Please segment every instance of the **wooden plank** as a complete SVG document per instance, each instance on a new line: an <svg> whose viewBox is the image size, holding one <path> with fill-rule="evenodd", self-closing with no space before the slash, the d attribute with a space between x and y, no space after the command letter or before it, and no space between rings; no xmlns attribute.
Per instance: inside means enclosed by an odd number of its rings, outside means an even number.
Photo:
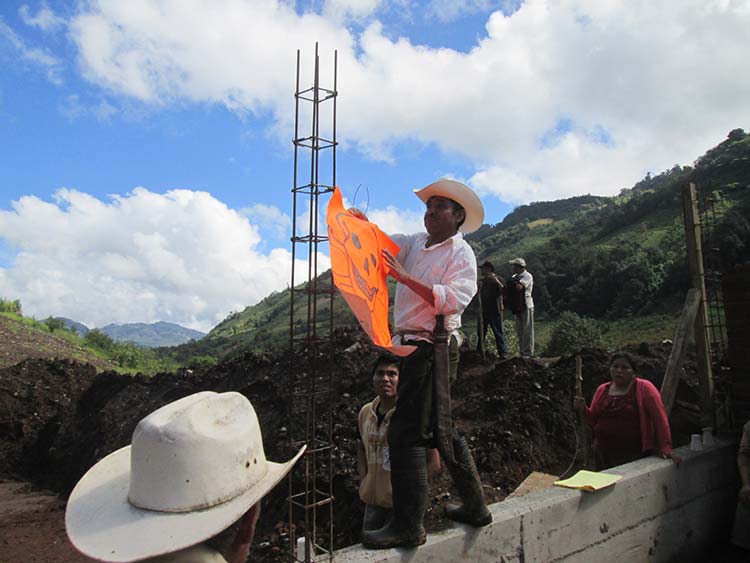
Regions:
<svg viewBox="0 0 750 563"><path fill-rule="evenodd" d="M514 491L509 494L507 498L519 497L536 490L548 488L552 486L559 478L558 476L540 472L532 472Z"/></svg>
<svg viewBox="0 0 750 563"><path fill-rule="evenodd" d="M583 469L593 469L594 463L591 445L592 433L584 421L583 414L579 412L577 415L577 420L578 434L581 444L583 459ZM583 381L582 370L582 359L580 355L576 355L576 392L577 396L583 396L582 385Z"/></svg>
<svg viewBox="0 0 750 563"><path fill-rule="evenodd" d="M714 426L713 387L710 343L707 333L706 321L707 317L706 302L706 296L701 239L701 228L697 205L696 188L694 183L689 183L683 191L683 212L685 225L688 265L691 278L691 287L699 290L701 298L695 321L694 334L697 369L700 388L702 405L705 417L704 426Z"/></svg>
<svg viewBox="0 0 750 563"><path fill-rule="evenodd" d="M661 388L661 398L668 415L674 404L682 366L690 339L693 332L701 298L700 291L692 287L688 292L677 328Z"/></svg>

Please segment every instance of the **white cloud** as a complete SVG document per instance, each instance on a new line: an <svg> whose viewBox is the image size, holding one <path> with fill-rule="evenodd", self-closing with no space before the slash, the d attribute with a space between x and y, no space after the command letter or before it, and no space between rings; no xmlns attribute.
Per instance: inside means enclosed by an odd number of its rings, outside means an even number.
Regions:
<svg viewBox="0 0 750 563"><path fill-rule="evenodd" d="M495 9L503 9L504 12L513 11L515 2L508 0L501 1L495 0L432 0L427 9L428 14L435 16L440 22L452 22L462 17Z"/></svg>
<svg viewBox="0 0 750 563"><path fill-rule="evenodd" d="M3 21L2 17L0 17L0 42L4 39L18 55L21 60L44 70L48 79L54 84L58 85L62 84L62 66L60 61L47 50L31 46L25 41Z"/></svg>
<svg viewBox="0 0 750 563"><path fill-rule="evenodd" d="M310 84L310 54L315 40L320 42L323 81L331 76L332 49L339 52L338 139L376 158L397 162L395 147L403 141L431 144L468 159L476 167L476 180L486 191L515 202L585 193L611 194L630 186L649 170L659 171L678 163L687 163L724 137L730 129L749 126L746 100L750 98L750 73L739 72L750 49L750 0L686 0L621 2L597 0L528 0L515 11L511 2L488 17L485 36L468 52L414 45L408 38L391 39L384 24L375 19L360 34L329 13L337 5L347 13L378 14L373 1L328 3L329 15L298 14L290 3L267 1L138 0L127 4L110 0L92 0L70 24L71 35L79 48L81 66L89 79L114 91L157 105L177 99L223 104L235 111L272 114L278 136L288 140L294 114L289 97L294 88L295 49L303 49L303 84ZM485 5L481 0L465 0L457 5L464 13Z"/></svg>
<svg viewBox="0 0 750 563"><path fill-rule="evenodd" d="M19 14L23 22L27 25L39 28L44 31L50 31L61 28L65 25L65 19L56 15L44 2L36 14L32 15L30 8L24 4L19 9Z"/></svg>
<svg viewBox="0 0 750 563"><path fill-rule="evenodd" d="M244 217L207 193L187 190L173 190L160 194L140 187L125 195L116 195L106 202L84 193L64 188L57 191L53 202L44 201L34 196L26 196L13 202L11 211L0 211L0 237L18 250L10 266L0 269L0 295L21 300L25 313L42 317L52 315L69 317L93 327L113 322L137 322L170 321L207 331L230 312L255 303L271 292L288 286L290 279L291 253L278 247L265 254L258 250L261 239L258 229ZM329 267L326 256L318 258L324 269Z"/></svg>
<svg viewBox="0 0 750 563"><path fill-rule="evenodd" d="M277 207L264 204L255 204L239 211L248 217L250 221L258 227L264 233L270 232L275 238L279 239L288 238L291 230L291 218Z"/></svg>
<svg viewBox="0 0 750 563"><path fill-rule="evenodd" d="M107 122L118 110L115 106L105 100L100 100L96 103L86 105L82 100L78 94L71 94L66 97L60 108L61 113L72 120L85 116L90 115L100 122Z"/></svg>
<svg viewBox="0 0 750 563"><path fill-rule="evenodd" d="M381 0L326 0L323 8L323 12L326 16L336 20L343 20L347 19L360 20L364 19L372 15L382 3Z"/></svg>
<svg viewBox="0 0 750 563"><path fill-rule="evenodd" d="M421 232L425 231L423 219L424 215L422 212L400 210L392 206L390 206L385 209L373 209L368 214L368 219L379 226L382 231L388 234L394 234L398 233L409 234L417 232Z"/></svg>

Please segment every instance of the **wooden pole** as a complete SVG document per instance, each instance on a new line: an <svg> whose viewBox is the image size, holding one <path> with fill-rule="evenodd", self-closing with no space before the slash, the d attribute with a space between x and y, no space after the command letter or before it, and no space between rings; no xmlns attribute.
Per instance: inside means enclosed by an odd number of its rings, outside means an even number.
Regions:
<svg viewBox="0 0 750 563"><path fill-rule="evenodd" d="M713 425L714 414L713 407L713 387L710 343L706 328L707 311L701 239L701 228L698 211L695 183L691 183L683 189L683 211L685 227L688 264L691 280L691 287L697 289L700 293L700 303L695 321L694 334L696 349L697 368L700 387L701 399L706 425Z"/></svg>
<svg viewBox="0 0 750 563"><path fill-rule="evenodd" d="M661 398L668 416L674 404L682 366L689 342L694 330L696 317L698 312L701 299L699 289L691 288L688 292L675 335L672 348L661 387Z"/></svg>
<svg viewBox="0 0 750 563"><path fill-rule="evenodd" d="M583 464L584 468L589 469L593 466L591 456L590 439L591 441L591 433L584 421L583 414L578 412L578 432L581 442L583 458ZM576 392L577 396L583 397L582 385L583 381L582 370L582 359L579 354L576 357Z"/></svg>
<svg viewBox="0 0 750 563"><path fill-rule="evenodd" d="M483 362L486 358L484 326L483 311L483 306L481 296L481 287L485 280L479 280L478 285L478 290L476 296L476 302L478 306L477 325L478 348L480 352Z"/></svg>

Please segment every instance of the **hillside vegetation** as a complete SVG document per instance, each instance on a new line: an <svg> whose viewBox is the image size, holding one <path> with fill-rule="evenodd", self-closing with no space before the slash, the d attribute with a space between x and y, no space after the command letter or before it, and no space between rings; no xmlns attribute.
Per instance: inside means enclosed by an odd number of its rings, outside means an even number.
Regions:
<svg viewBox="0 0 750 563"><path fill-rule="evenodd" d="M671 338L688 285L688 279L681 205L681 190L690 181L712 194L718 217L717 232L726 269L750 259L750 136L740 129L730 132L727 139L688 166L677 165L657 175L648 174L642 181L612 197L585 195L552 202L539 202L520 206L495 225L486 225L466 238L475 250L478 262L493 261L503 275L509 275L508 259L523 255L535 279L534 297L538 322L538 336L543 348L552 335L554 321L565 311L596 321L603 345L609 346ZM201 341L175 348L176 357L182 361L194 355L226 357L247 350L259 351L288 346L290 291L273 293L257 304L229 315ZM357 325L342 298L334 302L334 326L341 327ZM467 333L474 331L476 313L471 307L462 319ZM294 319L306 319L307 300L297 299ZM328 301L323 299L318 306L318 318L328 319ZM330 272L320 275L319 286L330 287Z"/></svg>
<svg viewBox="0 0 750 563"><path fill-rule="evenodd" d="M172 370L179 367L172 359L170 354L141 348L132 343L124 343L116 342L109 336L97 329L90 330L82 337L74 330L68 329L62 319L51 317L42 321L23 316L21 302L0 299L0 369L13 365L27 358L66 359L92 364L100 371L112 370L124 373L153 373Z"/></svg>
<svg viewBox="0 0 750 563"><path fill-rule="evenodd" d="M539 351L553 354L571 335L556 336L554 331L586 332L585 343L612 347L673 337L674 326L688 287L688 278L681 207L681 191L688 182L694 182L703 193L711 196L716 213L716 238L725 270L750 259L750 137L741 128L730 132L727 139L696 160L692 166L676 166L657 175L648 174L642 181L612 197L585 195L552 202L538 202L520 206L496 224L488 224L466 238L476 252L478 264L490 259L504 277L509 275L508 259L523 256L535 280L534 293ZM175 347L146 350L130 344L115 343L99 330L83 338L59 334L58 327L46 327L66 339L79 338L73 342L123 371L155 372L181 366L203 367L248 351L261 352L289 347L290 291L274 292L255 305L232 313L202 339ZM343 299L336 296L333 307L334 326L344 328L358 325ZM303 330L307 316L307 297L299 291L295 300L295 329ZM323 321L319 332L328 331L329 298L318 297L317 314ZM469 307L462 321L470 339L475 339L476 307ZM330 271L319 276L318 288L331 288ZM391 298L395 286L390 280ZM508 333L513 333L508 319Z"/></svg>

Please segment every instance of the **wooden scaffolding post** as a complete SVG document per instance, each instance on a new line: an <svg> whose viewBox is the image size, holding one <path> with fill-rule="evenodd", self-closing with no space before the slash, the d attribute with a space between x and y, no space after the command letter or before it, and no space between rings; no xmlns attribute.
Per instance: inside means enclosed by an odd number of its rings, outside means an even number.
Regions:
<svg viewBox="0 0 750 563"><path fill-rule="evenodd" d="M661 398L668 416L674 404L682 366L690 339L695 331L695 323L700 304L700 291L695 288L690 288L688 292L675 335L671 353L667 365L661 388Z"/></svg>
<svg viewBox="0 0 750 563"><path fill-rule="evenodd" d="M697 289L700 293L700 302L695 320L694 337L696 348L696 357L704 419L704 425L714 425L713 392L713 380L712 375L711 352L706 323L707 316L706 295L701 238L701 227L699 218L695 183L690 182L683 190L683 212L685 228L688 264L691 281L691 287Z"/></svg>

